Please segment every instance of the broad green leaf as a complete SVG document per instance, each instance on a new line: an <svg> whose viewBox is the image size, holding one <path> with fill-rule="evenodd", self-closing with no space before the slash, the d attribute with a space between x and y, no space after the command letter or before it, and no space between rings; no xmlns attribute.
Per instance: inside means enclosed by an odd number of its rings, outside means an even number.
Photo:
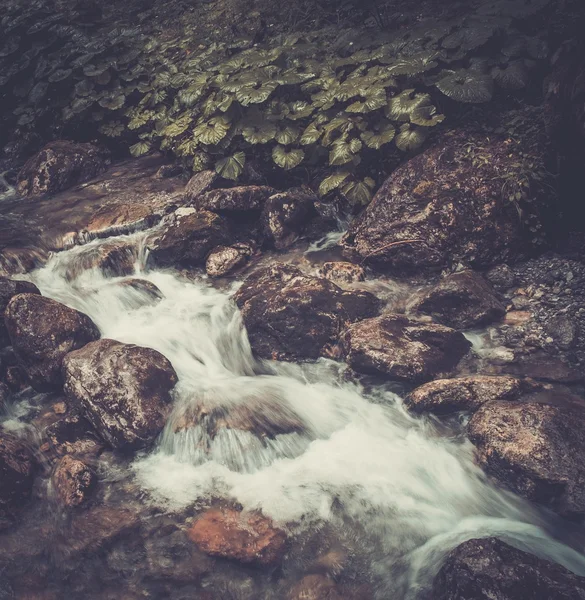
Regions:
<svg viewBox="0 0 585 600"><path fill-rule="evenodd" d="M289 170L299 165L302 161L304 157L304 151L301 149L291 149L281 145L278 145L273 148L272 157L276 164L286 170Z"/></svg>
<svg viewBox="0 0 585 600"><path fill-rule="evenodd" d="M233 180L237 180L243 171L246 159L244 152L238 152L233 155L219 160L215 165L216 172L223 178Z"/></svg>

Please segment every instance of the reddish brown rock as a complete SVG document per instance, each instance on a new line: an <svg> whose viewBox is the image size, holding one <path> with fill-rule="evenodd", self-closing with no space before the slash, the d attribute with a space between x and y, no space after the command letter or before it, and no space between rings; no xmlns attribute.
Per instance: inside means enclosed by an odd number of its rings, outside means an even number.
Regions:
<svg viewBox="0 0 585 600"><path fill-rule="evenodd" d="M238 186L231 188L210 190L193 198L193 204L198 210L202 210L218 212L236 212L258 211L262 209L266 201L276 190L267 186Z"/></svg>
<svg viewBox="0 0 585 600"><path fill-rule="evenodd" d="M189 538L199 546L207 554L235 560L245 564L253 563L265 566L272 566L280 562L285 551L286 541L286 533L275 526L271 520L256 513L243 513L234 509L211 509L202 514L188 531Z"/></svg>
<svg viewBox="0 0 585 600"><path fill-rule="evenodd" d="M585 403L580 399L550 391L534 399L520 402L492 401L479 408L469 422L468 433L470 439L477 449L476 455L480 466L503 486L530 500L544 505L563 516L572 517L585 515L585 439L583 432L585 425Z"/></svg>
<svg viewBox="0 0 585 600"><path fill-rule="evenodd" d="M237 292L235 299L241 310L243 319L254 352L262 358L284 360L315 359L330 352L340 333L349 323L378 314L381 302L369 292L347 292L325 279L305 276L295 267L277 264L254 272Z"/></svg>
<svg viewBox="0 0 585 600"><path fill-rule="evenodd" d="M27 281L15 280L4 277L0 277L0 349L10 344L10 339L4 321L4 314L7 306L13 296L23 293L36 294L41 294L36 285Z"/></svg>
<svg viewBox="0 0 585 600"><path fill-rule="evenodd" d="M229 224L224 218L212 212L203 210L199 212L189 208L183 208L175 212L148 240L147 244L150 252L149 257L156 265L166 267L192 267L202 265L210 251L216 247L228 243L231 237Z"/></svg>
<svg viewBox="0 0 585 600"><path fill-rule="evenodd" d="M0 428L0 522L3 517L12 515L17 510L27 501L31 494L35 470L35 462L32 454L25 444L17 438Z"/></svg>
<svg viewBox="0 0 585 600"><path fill-rule="evenodd" d="M418 322L397 314L387 314L380 317L364 320L349 327L341 339L343 352L349 365L355 370L362 373L384 375L393 379L417 382L427 381L442 373L448 373L455 367L471 347L471 343L460 333L441 325Z"/></svg>
<svg viewBox="0 0 585 600"><path fill-rule="evenodd" d="M523 394L538 388L538 383L507 376L487 376L475 375L466 377L436 380L425 384L417 388L406 397L404 401L409 410L416 413L428 412L438 415L443 415L461 411L473 412L487 402L494 400L516 400Z"/></svg>
<svg viewBox="0 0 585 600"><path fill-rule="evenodd" d="M108 339L103 339L68 354L63 363L64 389L71 402L80 407L101 437L113 447L122 449L141 448L151 443L162 430L170 410L171 397L170 392L177 382L177 376L170 362L160 353L152 349L122 343Z"/></svg>
<svg viewBox="0 0 585 600"><path fill-rule="evenodd" d="M127 203L106 205L98 209L89 220L83 231L91 237L103 237L124 234L145 229L153 225L157 218L155 206L150 205L137 202L125 202Z"/></svg>
<svg viewBox="0 0 585 600"><path fill-rule="evenodd" d="M411 308L430 315L437 321L450 327L461 329L468 329L485 326L501 318L505 313L505 306L499 301L490 285L477 273L468 270L449 275L441 280L435 287L419 296L411 303Z"/></svg>
<svg viewBox="0 0 585 600"><path fill-rule="evenodd" d="M18 363L23 369L33 388L39 391L49 391L59 389L62 384L61 365L66 354L100 337L99 330L88 316L63 304L36 294L25 293L15 296L11 299L5 313L5 321Z"/></svg>
<svg viewBox="0 0 585 600"><path fill-rule="evenodd" d="M105 170L107 166L106 153L90 144L72 142L65 140L57 140L46 145L39 153L28 160L18 175L18 192L23 196L38 196L49 193L53 194L78 184L88 181Z"/></svg>
<svg viewBox="0 0 585 600"><path fill-rule="evenodd" d="M364 281L365 279L365 270L359 265L357 265L349 262L338 261L334 262L325 262L320 268L318 272L319 276L330 280L338 284L346 284Z"/></svg>
<svg viewBox="0 0 585 600"><path fill-rule="evenodd" d="M91 493L96 483L96 477L94 473L85 463L78 459L68 456L64 456L58 464L53 474L52 480L59 500L62 505L69 508L78 506L86 501Z"/></svg>
<svg viewBox="0 0 585 600"><path fill-rule="evenodd" d="M485 538L466 541L450 553L433 583L432 598L438 600L528 600L585 600L585 578L573 574L562 566L517 549L496 538Z"/></svg>

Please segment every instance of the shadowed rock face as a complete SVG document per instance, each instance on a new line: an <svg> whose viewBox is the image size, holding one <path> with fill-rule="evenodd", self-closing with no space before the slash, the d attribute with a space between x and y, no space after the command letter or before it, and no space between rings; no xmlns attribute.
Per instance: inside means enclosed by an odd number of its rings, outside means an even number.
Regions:
<svg viewBox="0 0 585 600"><path fill-rule="evenodd" d="M229 275L244 266L248 261L253 251L251 244L236 244L232 246L217 246L208 256L206 262L206 272L211 277L221 277Z"/></svg>
<svg viewBox="0 0 585 600"><path fill-rule="evenodd" d="M292 189L288 191L272 195L267 199L262 212L261 219L263 231L268 240L276 249L283 249L288 247L296 241L303 227L310 217L313 211L314 203L317 199L309 189Z"/></svg>
<svg viewBox="0 0 585 600"><path fill-rule="evenodd" d="M224 508L225 509L211 509L205 512L188 531L189 538L198 545L200 549L210 555L232 559L246 564L253 563L265 566L276 565L282 558L285 550L286 540L286 534L274 525L271 520L256 513L243 513L237 510Z"/></svg>
<svg viewBox="0 0 585 600"><path fill-rule="evenodd" d="M237 186L237 187L222 189L214 189L195 196L193 199L193 205L199 210L207 210L217 212L236 213L250 211L260 211L263 207L266 201L276 190L267 186Z"/></svg>
<svg viewBox="0 0 585 600"><path fill-rule="evenodd" d="M31 494L34 476L35 464L32 454L22 442L2 429L0 429L0 529L4 517L9 516L26 502Z"/></svg>
<svg viewBox="0 0 585 600"><path fill-rule="evenodd" d="M495 400L516 400L525 392L539 387L537 383L506 376L484 376L479 375L459 378L432 381L417 388L405 398L405 404L410 411L417 413L429 412L438 415L443 415L461 411L474 412L487 402Z"/></svg>
<svg viewBox="0 0 585 600"><path fill-rule="evenodd" d="M430 315L439 322L458 329L469 329L486 325L504 316L506 307L497 299L494 292L484 279L478 274L472 271L464 271L447 276L441 280L435 287L419 296L412 304L411 308Z"/></svg>
<svg viewBox="0 0 585 600"><path fill-rule="evenodd" d="M394 379L416 382L429 380L441 373L446 373L453 369L470 348L471 344L461 333L441 325L417 322L400 315L389 314L359 322L349 327L342 337L342 348L348 364L355 370L362 373L384 375Z"/></svg>
<svg viewBox="0 0 585 600"><path fill-rule="evenodd" d="M90 144L73 142L65 140L58 140L48 144L37 154L27 161L18 176L18 193L24 196L37 196L56 193L78 184L88 181L106 169L107 163L106 159L107 153Z"/></svg>
<svg viewBox="0 0 585 600"><path fill-rule="evenodd" d="M517 549L495 538L469 540L452 551L433 582L433 600L527 600L585 600L585 578L577 576L561 566Z"/></svg>
<svg viewBox="0 0 585 600"><path fill-rule="evenodd" d="M343 600L342 596L338 593L337 587L333 580L323 575L313 574L305 577L294 586L290 591L287 597L288 600Z"/></svg>
<svg viewBox="0 0 585 600"><path fill-rule="evenodd" d="M515 402L495 401L484 404L469 421L468 436L477 449L477 459L481 467L501 485L532 501L539 503L564 516L573 517L585 514L585 438L583 434L585 426L585 407L582 401L573 397L567 398L550 393L535 401Z"/></svg>
<svg viewBox="0 0 585 600"><path fill-rule="evenodd" d="M4 277L0 277L0 349L10 344L9 336L4 321L4 313L9 302L13 296L23 293L36 294L41 294L37 286L29 282L14 280Z"/></svg>
<svg viewBox="0 0 585 600"><path fill-rule="evenodd" d="M342 242L346 255L388 272L417 272L444 268L461 261L476 267L486 267L511 260L532 249L532 245L516 208L502 193L503 175L514 171L516 159L507 139L455 131L444 135L438 143L395 170L378 191L370 204L352 223ZM532 196L523 217L535 223L540 223L542 209L548 205L550 193L545 183L531 182ZM521 147L542 154L541 141L527 137ZM469 146L479 148L484 161L480 166L466 153Z"/></svg>
<svg viewBox="0 0 585 600"><path fill-rule="evenodd" d="M141 448L151 443L162 430L170 410L170 392L177 381L177 376L171 364L165 357L155 350L122 343L104 338L68 355L63 363L64 389L69 398L84 411L89 420L103 439L116 448Z"/></svg>
<svg viewBox="0 0 585 600"><path fill-rule="evenodd" d="M340 333L348 324L377 314L381 302L369 292L347 292L325 279L305 276L297 268L286 265L274 265L256 272L247 279L234 298L240 309L254 353L263 358L284 360L315 359L327 353L336 342Z"/></svg>
<svg viewBox="0 0 585 600"><path fill-rule="evenodd" d="M6 308L5 321L18 363L24 371L34 389L38 391L50 391L59 389L62 385L61 365L65 356L70 352L84 346L100 337L99 329L88 316L63 304L36 294L25 293L13 297Z"/></svg>
<svg viewBox="0 0 585 600"><path fill-rule="evenodd" d="M87 465L80 460L66 455L59 462L53 474L52 480L59 500L62 505L69 508L81 505L82 503L86 501L95 485L96 481L95 475Z"/></svg>

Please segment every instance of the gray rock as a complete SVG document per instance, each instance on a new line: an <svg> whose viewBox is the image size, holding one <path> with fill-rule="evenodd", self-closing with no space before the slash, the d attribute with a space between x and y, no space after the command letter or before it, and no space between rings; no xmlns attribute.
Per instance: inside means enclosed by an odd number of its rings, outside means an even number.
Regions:
<svg viewBox="0 0 585 600"><path fill-rule="evenodd" d="M334 262L325 262L318 271L318 275L339 284L346 284L364 281L365 279L365 270L360 266L349 262L338 261Z"/></svg>
<svg viewBox="0 0 585 600"><path fill-rule="evenodd" d="M170 410L171 397L170 392L177 382L177 376L170 362L157 351L108 339L102 339L68 355L63 363L64 381L64 390L73 403L81 408L102 438L115 448L124 449L145 447L153 441L162 429Z"/></svg>
<svg viewBox="0 0 585 600"><path fill-rule="evenodd" d="M585 600L585 578L573 574L564 567L515 548L496 538L473 539L463 543L452 551L433 582L433 600Z"/></svg>
<svg viewBox="0 0 585 600"><path fill-rule="evenodd" d="M380 317L367 319L350 326L341 338L343 352L349 365L355 370L361 373L384 375L393 379L417 382L427 381L442 373L446 373L452 370L471 347L471 343L460 333L442 325L418 322L396 314L387 314Z"/></svg>
<svg viewBox="0 0 585 600"><path fill-rule="evenodd" d="M425 384L417 388L408 395L404 401L409 410L416 413L423 413L427 412L439 415L443 415L461 411L473 412L487 402L494 400L516 400L525 392L537 388L538 384L525 380L504 376L487 376L475 375L466 377L436 380Z"/></svg>
<svg viewBox="0 0 585 600"><path fill-rule="evenodd" d="M208 256L206 262L206 272L211 277L220 277L227 276L245 265L248 261L252 252L250 245L240 244L230 246L217 246Z"/></svg>
<svg viewBox="0 0 585 600"><path fill-rule="evenodd" d="M497 298L491 288L480 275L472 271L464 271L447 276L443 279L432 289L424 293L411 304L411 308L431 315L436 321L458 329L469 329L486 325L504 316L505 312L505 307Z"/></svg>
<svg viewBox="0 0 585 600"><path fill-rule="evenodd" d="M585 515L585 439L583 432L585 425L585 404L581 399L550 392L530 401L515 403L500 401L488 402L478 409L469 422L468 433L470 439L477 449L477 460L484 470L503 486L532 501L539 503L564 516L570 517Z"/></svg>
<svg viewBox="0 0 585 600"><path fill-rule="evenodd" d="M70 352L84 346L89 342L99 339L100 335L98 328L88 316L63 304L36 294L25 293L14 296L10 301L5 313L5 322L19 366L23 369L33 388L42 392L60 389L62 382L61 367L64 357Z"/></svg>
<svg viewBox="0 0 585 600"><path fill-rule="evenodd" d="M486 278L494 288L500 291L505 291L510 289L516 285L516 276L513 270L507 264L502 264L494 267L487 272Z"/></svg>
<svg viewBox="0 0 585 600"><path fill-rule="evenodd" d="M258 356L269 359L288 360L314 359L331 352L341 332L349 323L378 314L381 302L370 293L344 291L326 279L305 276L296 267L276 264L253 273L237 292L235 299L241 310L252 348Z"/></svg>

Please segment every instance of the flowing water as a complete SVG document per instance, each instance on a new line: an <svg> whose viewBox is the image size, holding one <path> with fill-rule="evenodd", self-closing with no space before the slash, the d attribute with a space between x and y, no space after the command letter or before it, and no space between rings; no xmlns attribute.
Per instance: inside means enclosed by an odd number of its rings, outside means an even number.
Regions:
<svg viewBox="0 0 585 600"><path fill-rule="evenodd" d="M120 285L126 278L107 278L98 269L80 269L86 255L103 241L97 240L53 256L46 265L29 276L44 294L90 315L104 336L157 349L171 361L179 376L172 414L155 448L136 457L131 464L132 475L145 494L146 501L170 513L206 499L222 498L240 503L245 509L259 509L286 529L297 543L289 557L289 572L300 572L304 563L302 540L320 530L332 532L349 557L351 577L370 583L376 598L420 598L447 552L468 538L495 535L585 575L583 532L566 530L558 521L512 495L493 487L473 462L473 451L457 421L445 425L428 418L414 418L404 410L401 400L386 383L348 379L343 364L323 359L309 365L255 361L238 312L230 296L238 284L220 289L204 276L190 280L174 272L146 269L146 253L141 251L134 276L157 286L164 297L156 302L147 287ZM250 430L221 428L221 417L213 421L213 414L243 416ZM143 232L120 239L132 239L140 248ZM192 414L206 415L195 424L188 421ZM265 598L281 597L265 590ZM271 437L257 434L261 431L274 433Z"/></svg>

